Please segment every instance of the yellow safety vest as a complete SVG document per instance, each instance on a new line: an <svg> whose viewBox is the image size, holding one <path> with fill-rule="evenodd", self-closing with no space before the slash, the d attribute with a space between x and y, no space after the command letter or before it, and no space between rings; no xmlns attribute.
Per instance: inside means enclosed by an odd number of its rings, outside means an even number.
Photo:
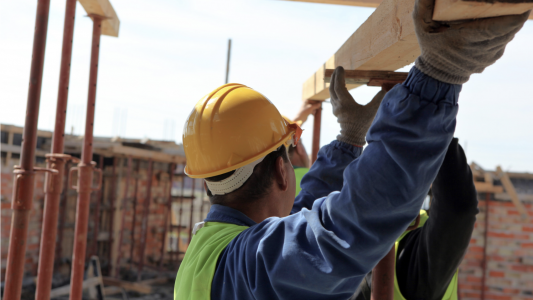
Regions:
<svg viewBox="0 0 533 300"><path fill-rule="evenodd" d="M458 300L458 292L457 288L458 284L458 271L456 271L442 299L443 300ZM403 296L399 288L397 278L396 269L395 267L394 280L394 300L407 300ZM420 222L418 228L422 227L425 223L429 217L425 210L420 210ZM410 232L405 232L398 238L395 244L395 255L397 259L398 252L398 248L400 241Z"/></svg>

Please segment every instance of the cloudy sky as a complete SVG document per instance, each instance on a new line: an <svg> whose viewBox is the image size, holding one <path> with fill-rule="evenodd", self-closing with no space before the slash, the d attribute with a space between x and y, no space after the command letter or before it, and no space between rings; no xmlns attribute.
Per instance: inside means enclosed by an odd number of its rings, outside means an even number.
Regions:
<svg viewBox="0 0 533 300"><path fill-rule="evenodd" d="M183 124L192 107L202 96L224 83L227 45L228 37L233 40L230 81L245 84L263 93L287 116L293 116L300 105L302 85L344 42L372 12L372 8L352 7L267 0L218 1L188 0L112 0L121 22L120 38L102 37L94 135L173 140L180 143ZM503 58L480 75L475 75L463 86L456 134L470 159L489 170L500 164L505 170L533 172L533 95L531 87L533 76L533 21L529 21L508 47ZM0 29L0 123L22 125L24 121L35 17L36 1L0 1L0 9L3 13ZM66 132L83 133L87 94L92 23L78 3L77 8ZM52 130L55 116L65 5L65 0L52 0L51 5L39 122L39 129ZM331 112L331 107L327 102L324 106L321 143L326 144L335 138L339 128ZM351 92L361 104L368 102L376 92L377 88L361 87ZM312 118L304 126L303 140L310 150Z"/></svg>

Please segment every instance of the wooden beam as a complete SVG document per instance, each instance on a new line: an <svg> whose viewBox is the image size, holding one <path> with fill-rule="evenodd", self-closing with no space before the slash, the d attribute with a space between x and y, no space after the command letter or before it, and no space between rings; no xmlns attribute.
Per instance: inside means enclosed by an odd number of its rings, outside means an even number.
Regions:
<svg viewBox="0 0 533 300"><path fill-rule="evenodd" d="M503 193L503 187L501 186L493 186L492 184L485 182L474 182L475 187L477 192L480 193L492 193L494 194L499 193Z"/></svg>
<svg viewBox="0 0 533 300"><path fill-rule="evenodd" d="M371 7L378 7L382 0L289 0L287 1L300 2L316 3L323 4L327 4L344 5L350 6Z"/></svg>
<svg viewBox="0 0 533 300"><path fill-rule="evenodd" d="M346 70L345 73L345 82L348 84L364 84L371 85L373 81L380 81L397 82L399 83L404 82L408 75L408 72L377 71ZM335 69L325 69L325 76L324 80L326 83L330 83L331 77Z"/></svg>
<svg viewBox="0 0 533 300"><path fill-rule="evenodd" d="M415 0L384 0L371 15L348 39L333 56L328 59L303 85L302 100L317 100L322 101L329 98L329 84L324 80L326 69L334 69L338 66L342 66L347 70L364 70L393 71L410 64L420 55L420 50L416 36L412 16ZM362 84L347 84L348 89L356 88Z"/></svg>
<svg viewBox="0 0 533 300"><path fill-rule="evenodd" d="M104 285L109 286L114 286L124 288L124 289L133 291L144 294L148 294L151 293L151 287L147 285L139 283L133 282L124 281L117 279L109 277L103 277L103 281Z"/></svg>
<svg viewBox="0 0 533 300"><path fill-rule="evenodd" d="M342 66L347 70L363 70L394 71L413 62L420 54L420 50L414 29L413 21L411 16L414 6L415 0L384 0L381 4L373 13L323 66L304 83L303 100L324 100L329 98L329 84L324 81L326 69L334 69L338 66ZM347 84L347 88L352 89L362 84Z"/></svg>
<svg viewBox="0 0 533 300"><path fill-rule="evenodd" d="M78 0L89 16L92 15L97 15L101 16L106 17L102 22L102 35L117 37L119 33L120 21L116 13L109 0Z"/></svg>
<svg viewBox="0 0 533 300"><path fill-rule="evenodd" d="M142 149L131 147L119 145L113 145L110 150L114 156L120 155L125 156L130 156L136 158L146 159L146 160L150 159L156 161L162 162L181 163L185 163L185 156L173 155L166 153L155 151Z"/></svg>
<svg viewBox="0 0 533 300"><path fill-rule="evenodd" d="M499 165L496 170L497 175L499 176L503 186L504 186L506 192L510 197L512 202L513 202L517 209L520 213L522 218L522 221L526 222L530 222L530 219L527 211L523 204L522 204L514 187L507 173L503 172L503 171Z"/></svg>
<svg viewBox="0 0 533 300"><path fill-rule="evenodd" d="M533 8L533 0L507 0L487 1L443 0L436 0L433 19L439 21L447 21L473 19L509 15L516 15L521 14Z"/></svg>
<svg viewBox="0 0 533 300"><path fill-rule="evenodd" d="M52 290L50 293L50 298L53 298L66 295L69 295L70 291L70 285L66 285ZM82 288L85 289L96 286L100 284L100 280L99 277L93 277L83 281Z"/></svg>

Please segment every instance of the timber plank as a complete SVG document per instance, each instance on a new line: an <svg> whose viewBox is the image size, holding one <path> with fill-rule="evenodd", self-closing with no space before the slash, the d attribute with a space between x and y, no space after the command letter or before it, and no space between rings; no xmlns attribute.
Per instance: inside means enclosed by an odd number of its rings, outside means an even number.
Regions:
<svg viewBox="0 0 533 300"><path fill-rule="evenodd" d="M509 15L514 15L521 14L533 8L533 0L508 0L486 1L475 1L453 0L437 0L435 3L435 7L433 17L434 20L443 21L448 21L472 19ZM530 14L530 19L533 17Z"/></svg>
<svg viewBox="0 0 533 300"><path fill-rule="evenodd" d="M120 24L120 21L114 9L109 0L78 0L88 15L97 15L106 17L106 19L102 20L102 35L106 35L116 37L118 37Z"/></svg>
<svg viewBox="0 0 533 300"><path fill-rule="evenodd" d="M334 69L338 66L342 66L347 70L366 70L393 71L412 63L420 54L420 50L414 29L414 25L411 15L414 8L415 0L384 0L374 12L352 35L328 61L310 78L304 83L303 100L326 100L329 96L329 84L324 81L326 69ZM347 84L348 90L357 87L363 84Z"/></svg>
<svg viewBox="0 0 533 300"><path fill-rule="evenodd" d="M152 288L148 285L142 284L143 283L133 282L123 281L115 278L107 277L103 277L103 281L104 285L109 286L114 286L124 288L124 289L139 292L137 293L147 294L151 293Z"/></svg>
<svg viewBox="0 0 533 300"><path fill-rule="evenodd" d="M373 13L321 67L309 78L303 83L302 99L323 101L330 97L328 89L330 85L325 80L325 69L334 69L339 66L343 66L347 70L368 70L393 71L413 63L420 54L420 50L415 31L412 15L414 8L415 0L384 0ZM352 89L363 84L347 84L347 89ZM437 0L437 4L441 1L460 1L458 0ZM533 1L533 0L517 0L521 1ZM501 10L508 14L509 11Z"/></svg>

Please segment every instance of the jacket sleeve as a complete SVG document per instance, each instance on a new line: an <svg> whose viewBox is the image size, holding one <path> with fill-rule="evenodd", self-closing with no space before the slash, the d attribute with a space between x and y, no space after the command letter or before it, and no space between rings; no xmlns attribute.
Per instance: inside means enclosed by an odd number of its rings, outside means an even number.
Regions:
<svg viewBox="0 0 533 300"><path fill-rule="evenodd" d="M292 209L291 214L299 212L304 208L311 209L315 200L326 196L332 192L341 190L343 183L343 173L346 167L354 160L361 155L363 147L357 147L338 141L333 141L330 147L322 147L319 152L317 159L308 172L304 176L300 184L302 189L296 198Z"/></svg>
<svg viewBox="0 0 533 300"><path fill-rule="evenodd" d="M350 163L343 171L343 184L341 189L315 201L310 209L303 208L301 212L282 218L270 218L244 231L232 241L220 256L212 283L212 298L218 299L349 299L362 279L390 249L396 239L417 215L430 185L436 176L454 132L456 115L458 110L457 101L461 86L442 83L413 68L405 82L393 88L385 97L367 135L368 146L361 156ZM342 147L333 141L321 154L333 153Z"/></svg>
<svg viewBox="0 0 533 300"><path fill-rule="evenodd" d="M444 161L432 187L433 197L430 209L430 217L423 227L411 232L401 241L396 266L396 271L400 290L406 299L417 299L438 300L442 299L450 282L458 268L468 247L478 211L478 202L472 174L465 155L456 138L450 145Z"/></svg>

